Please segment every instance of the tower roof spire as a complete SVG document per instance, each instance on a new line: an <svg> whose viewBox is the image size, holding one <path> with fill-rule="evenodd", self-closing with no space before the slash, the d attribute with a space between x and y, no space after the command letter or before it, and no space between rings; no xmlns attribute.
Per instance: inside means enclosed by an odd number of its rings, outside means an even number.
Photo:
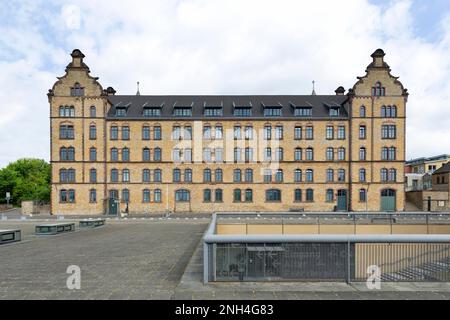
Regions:
<svg viewBox="0 0 450 320"><path fill-rule="evenodd" d="M140 84L138 80L137 85L137 90L136 95L139 96L140 95L139 86Z"/></svg>
<svg viewBox="0 0 450 320"><path fill-rule="evenodd" d="M316 95L315 88L315 82L313 79L312 84L312 91L311 95Z"/></svg>

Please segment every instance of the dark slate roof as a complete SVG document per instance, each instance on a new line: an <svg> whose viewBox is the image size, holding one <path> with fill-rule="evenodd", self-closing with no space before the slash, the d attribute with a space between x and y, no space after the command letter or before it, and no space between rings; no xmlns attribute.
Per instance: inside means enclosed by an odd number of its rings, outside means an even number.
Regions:
<svg viewBox="0 0 450 320"><path fill-rule="evenodd" d="M450 162L449 162L445 164L440 168L433 172L433 174L437 174L446 173L450 172Z"/></svg>
<svg viewBox="0 0 450 320"><path fill-rule="evenodd" d="M415 165L424 163L429 161L433 161L444 160L450 157L449 156L448 154L441 154L443 155L439 155L430 157L422 157L413 159L406 161L406 165Z"/></svg>
<svg viewBox="0 0 450 320"><path fill-rule="evenodd" d="M127 108L127 112L126 119L137 119L144 118L143 113L144 106L155 107L162 106L162 116L155 119L199 119L238 118L233 115L234 107L252 107L252 116L243 118L262 118L266 119L271 117L264 117L263 111L264 107L281 107L282 111L282 116L273 118L279 119L288 118L296 118L301 119L309 117L298 117L294 116L294 107L308 107L312 108L312 118L330 118L329 113L329 107L341 107L339 117L332 118L348 118L348 97L344 95L261 95L254 96L246 95L220 95L184 96L170 95L172 96L118 95L112 95L107 97L112 106L107 114L107 118L116 118L115 114L116 108L121 106ZM204 117L203 112L205 106L223 106L223 117ZM174 106L179 107L188 106L192 106L192 117L177 117L173 116L173 110Z"/></svg>

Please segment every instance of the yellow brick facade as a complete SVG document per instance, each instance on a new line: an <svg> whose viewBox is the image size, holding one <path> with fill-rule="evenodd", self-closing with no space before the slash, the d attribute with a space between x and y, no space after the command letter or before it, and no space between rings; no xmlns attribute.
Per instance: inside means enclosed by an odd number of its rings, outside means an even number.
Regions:
<svg viewBox="0 0 450 320"><path fill-rule="evenodd" d="M338 190L347 190L346 208L352 211L380 211L382 207L381 190L390 189L395 190L395 210L403 211L404 207L405 111L407 92L384 64L383 55L373 53L373 63L368 67L366 76L362 77L348 93L348 118L294 118L279 120L275 118L259 119L237 119L221 118L200 120L180 119L148 119L108 118L107 113L112 106L108 99L116 92L111 88L104 90L95 77L91 77L80 50L72 52L72 63L68 65L64 76L60 77L48 94L50 103L52 183L51 210L53 214L103 214L110 210L110 190L117 190L120 199L123 189L129 189L129 202L119 201L119 212L128 208L129 213L240 211L287 211L292 209L310 211L333 211L337 205ZM274 136L276 126L283 126L283 136L281 140L270 140L273 152L278 147L283 148L283 160L272 165L260 162L267 142L262 137L263 127L271 125ZM254 158L259 162L247 163L236 163L232 161L234 147L253 147ZM202 150L206 147L223 147L223 163L205 163L202 159ZM192 148L192 163L174 163L171 158L174 147ZM172 139L173 126L193 127L193 140L189 141ZM210 125L213 133L216 126L223 127L223 139L202 141L202 127ZM283 182L271 182L265 182L262 173L263 168L283 169ZM242 137L246 126L253 126L254 140L233 139L233 128L238 125L242 127ZM247 168L253 169L253 182L233 182L233 169L241 169L243 178ZM156 168L162 171L162 182L143 182L143 169L149 169L152 174ZM192 169L192 182L173 182L173 171L176 167L180 169L182 180L185 169ZM117 148L121 159L121 151L125 146L131 152L129 161L112 161L110 148ZM149 147L152 158L156 147L162 150L162 161L143 161L142 151ZM234 202L233 197L234 189L241 189L243 200L246 189L252 189L252 202ZM396 125L396 139L381 139L381 125ZM74 139L60 139L60 125L73 126ZM380 172L383 168L396 170L395 182L382 181ZM75 180L70 182L60 180L60 169L75 169ZM269 188L281 190L281 201L266 201L266 192ZM61 161L61 147L74 147L74 160ZM190 202L175 201L175 192L180 189L190 190ZM382 147L395 147L395 160L382 160ZM388 105L397 107L396 117L381 117L381 108ZM385 96L373 96L372 89L379 81L385 90ZM60 106L73 106L75 113L68 117L60 115ZM122 141L120 128L128 125L131 139ZM142 126L150 126L151 140L142 140ZM110 132L112 126L119 127L119 140L111 140ZM70 95L77 82L84 91L80 97ZM297 125L303 128L302 140L294 139L294 129ZM222 169L223 182L214 182L214 173L217 168ZM305 139L305 129L312 125L314 133L312 141ZM204 202L204 189L211 189L213 202ZM335 161L327 160L325 150L333 146ZM212 171L212 182L204 182L203 175L206 168ZM345 150L345 160L336 160L336 151L339 147ZM303 182L293 181L296 168L302 170ZM345 139L337 139L337 126L345 127ZM295 148L302 148L303 161L297 161L294 157ZM312 147L314 156L313 161L305 160L305 150ZM334 139L328 140L325 133L327 126L333 126ZM161 140L153 140L154 127L161 127ZM313 182L304 182L307 169L313 169ZM334 169L334 182L327 181L326 169ZM96 126L96 139L90 139L89 134L91 124ZM118 183L111 180L111 169L118 169ZM359 171L363 167L366 172L366 181L359 182ZM358 138L361 124L366 128L366 139ZM345 181L338 181L337 173L339 169L345 170ZM214 201L216 188L222 190L222 201ZM366 160L359 161L360 147L366 148ZM143 189L150 189L150 202L144 202ZM302 201L295 201L295 189L302 189ZM313 189L313 201L306 201L306 189ZM326 201L326 189L333 189L333 201ZM366 189L368 201L360 201L360 189ZM122 182L124 169L128 169L130 174L129 182ZM96 183L90 181L90 169L96 169ZM90 150L96 148L96 161L90 160ZM160 191L160 201L154 202L154 190ZM96 201L90 201L90 190L95 190ZM365 115L360 118L360 106L365 106ZM73 199L68 200L68 190L73 190ZM61 191L66 190L66 198L62 200ZM91 113L91 107L95 107L95 118Z"/></svg>

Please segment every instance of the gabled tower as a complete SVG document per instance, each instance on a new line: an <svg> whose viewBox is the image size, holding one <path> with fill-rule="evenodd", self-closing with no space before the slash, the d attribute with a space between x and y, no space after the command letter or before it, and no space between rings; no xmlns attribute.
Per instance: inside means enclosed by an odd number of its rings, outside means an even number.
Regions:
<svg viewBox="0 0 450 320"><path fill-rule="evenodd" d="M79 49L75 49L71 54L72 61L67 65L64 76L58 78L58 80L48 92L48 98L50 105L51 159L52 169L51 214L57 214L72 213L78 210L77 202L89 203L88 209L80 213L100 214L104 212L102 200L105 192L105 142L103 138L105 130L105 115L107 111L107 101L105 97L109 93L97 82L98 78L90 76L90 70L83 60L85 56ZM113 92L112 87L109 92Z"/></svg>
<svg viewBox="0 0 450 320"><path fill-rule="evenodd" d="M405 109L408 96L407 91L397 77L392 76L390 67L384 60L385 54L382 49L377 49L371 56L373 60L367 67L365 76L358 77L358 81L349 92L349 98L351 106L351 113L350 124L351 128L350 145L351 151L350 172L351 176L350 187L350 210L357 211L383 211L404 210L404 178L403 165L405 158Z"/></svg>

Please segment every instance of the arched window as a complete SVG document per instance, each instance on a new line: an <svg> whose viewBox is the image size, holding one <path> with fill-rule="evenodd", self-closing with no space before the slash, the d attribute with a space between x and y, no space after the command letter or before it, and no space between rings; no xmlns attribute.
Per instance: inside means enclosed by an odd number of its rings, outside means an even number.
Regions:
<svg viewBox="0 0 450 320"><path fill-rule="evenodd" d="M388 159L391 160L396 160L396 148L394 147L390 147L388 153Z"/></svg>
<svg viewBox="0 0 450 320"><path fill-rule="evenodd" d="M116 169L111 169L110 176L110 178L111 182L116 183L118 182L118 170Z"/></svg>
<svg viewBox="0 0 450 320"><path fill-rule="evenodd" d="M270 190L266 190L266 201L269 202L280 202L281 200L281 190L277 189L268 189Z"/></svg>
<svg viewBox="0 0 450 320"><path fill-rule="evenodd" d="M345 148L343 147L339 147L337 152L338 160L342 161L345 160Z"/></svg>
<svg viewBox="0 0 450 320"><path fill-rule="evenodd" d="M95 147L91 147L89 150L89 160L92 161L97 161L97 154L96 149Z"/></svg>
<svg viewBox="0 0 450 320"><path fill-rule="evenodd" d="M272 173L271 169L264 169L263 176L263 181L267 183L272 182Z"/></svg>
<svg viewBox="0 0 450 320"><path fill-rule="evenodd" d="M326 181L329 182L333 182L334 180L334 170L330 168L326 170Z"/></svg>
<svg viewBox="0 0 450 320"><path fill-rule="evenodd" d="M326 150L326 160L332 161L333 159L334 161L334 149L332 147L328 147Z"/></svg>
<svg viewBox="0 0 450 320"><path fill-rule="evenodd" d="M215 202L222 202L223 200L223 193L222 189L216 189L215 192Z"/></svg>
<svg viewBox="0 0 450 320"><path fill-rule="evenodd" d="M333 202L334 198L334 190L332 189L327 189L326 192L326 202Z"/></svg>
<svg viewBox="0 0 450 320"><path fill-rule="evenodd" d="M90 182L92 183L96 183L97 181L97 170L95 168L91 168L90 171Z"/></svg>
<svg viewBox="0 0 450 320"><path fill-rule="evenodd" d="M312 189L307 189L306 192L306 201L311 202L315 201L314 200L314 190Z"/></svg>
<svg viewBox="0 0 450 320"><path fill-rule="evenodd" d="M75 148L73 147L68 147L67 150L67 160L71 161L75 161Z"/></svg>
<svg viewBox="0 0 450 320"><path fill-rule="evenodd" d="M97 134L96 126L95 124L91 124L89 128L89 139L94 140L97 138L96 132Z"/></svg>
<svg viewBox="0 0 450 320"><path fill-rule="evenodd" d="M162 170L160 169L155 169L154 172L154 182L162 182Z"/></svg>
<svg viewBox="0 0 450 320"><path fill-rule="evenodd" d="M143 161L148 161L146 162L150 161L150 149L146 147L144 147L142 153L142 157Z"/></svg>
<svg viewBox="0 0 450 320"><path fill-rule="evenodd" d="M381 158L383 160L388 160L389 155L388 152L388 148L386 147L382 147Z"/></svg>
<svg viewBox="0 0 450 320"><path fill-rule="evenodd" d="M295 147L294 156L294 160L297 161L301 161L302 159L302 149L298 147L296 149Z"/></svg>
<svg viewBox="0 0 450 320"><path fill-rule="evenodd" d="M60 169L59 172L59 179L61 183L67 182L68 178L67 177L67 170L65 169Z"/></svg>
<svg viewBox="0 0 450 320"><path fill-rule="evenodd" d="M204 169L203 172L203 181L206 182L211 182L212 178L211 177L211 169Z"/></svg>
<svg viewBox="0 0 450 320"><path fill-rule="evenodd" d="M359 117L366 117L366 107L364 106L360 106L359 113Z"/></svg>
<svg viewBox="0 0 450 320"><path fill-rule="evenodd" d="M366 180L366 170L362 168L359 171L359 181L361 182L365 182Z"/></svg>
<svg viewBox="0 0 450 320"><path fill-rule="evenodd" d="M359 192L359 201L362 202L366 202L367 200L366 189L360 189Z"/></svg>
<svg viewBox="0 0 450 320"><path fill-rule="evenodd" d="M275 160L278 161L282 161L283 159L283 148L279 147L277 148L276 149L275 156Z"/></svg>
<svg viewBox="0 0 450 320"><path fill-rule="evenodd" d="M162 195L162 193L160 189L155 189L154 192L154 202L159 203L162 201L161 193Z"/></svg>
<svg viewBox="0 0 450 320"><path fill-rule="evenodd" d="M122 149L122 161L130 161L130 152L129 148L125 147L123 148Z"/></svg>
<svg viewBox="0 0 450 320"><path fill-rule="evenodd" d="M366 160L366 149L365 147L361 147L359 150L359 160L363 161Z"/></svg>
<svg viewBox="0 0 450 320"><path fill-rule="evenodd" d="M143 169L142 174L142 182L146 183L150 182L150 170L148 169Z"/></svg>
<svg viewBox="0 0 450 320"><path fill-rule="evenodd" d="M264 147L264 161L270 161L272 156L272 151L270 147L266 147L265 149Z"/></svg>
<svg viewBox="0 0 450 320"><path fill-rule="evenodd" d="M223 173L222 169L219 169L219 168L215 170L215 182L222 182L223 178Z"/></svg>
<svg viewBox="0 0 450 320"><path fill-rule="evenodd" d="M186 202L190 201L190 194L189 190L184 189L180 189L175 191L175 201L178 202Z"/></svg>
<svg viewBox="0 0 450 320"><path fill-rule="evenodd" d="M152 160L157 161L161 161L162 159L162 153L161 148L157 147L154 150L154 159Z"/></svg>
<svg viewBox="0 0 450 320"><path fill-rule="evenodd" d="M302 173L301 169L295 169L294 172L294 182L302 182Z"/></svg>
<svg viewBox="0 0 450 320"><path fill-rule="evenodd" d="M253 200L253 194L252 189L246 189L245 192L245 202L252 202Z"/></svg>
<svg viewBox="0 0 450 320"><path fill-rule="evenodd" d="M241 170L239 169L234 169L233 174L233 182L241 182Z"/></svg>
<svg viewBox="0 0 450 320"><path fill-rule="evenodd" d="M314 178L313 180L313 170L311 169L307 169L306 172L306 182L313 182Z"/></svg>
<svg viewBox="0 0 450 320"><path fill-rule="evenodd" d="M276 173L275 174L275 182L281 183L282 181L283 183L283 170L281 169L277 169Z"/></svg>
<svg viewBox="0 0 450 320"><path fill-rule="evenodd" d="M375 96L385 96L385 87L382 86L381 82L377 82L373 88L372 86L372 95Z"/></svg>
<svg viewBox="0 0 450 320"><path fill-rule="evenodd" d="M95 116L96 118L96 108L95 106L91 106L90 109L90 117L94 118Z"/></svg>
<svg viewBox="0 0 450 320"><path fill-rule="evenodd" d="M62 117L75 117L75 110L74 106L70 106L66 105L64 106L60 106L59 109L59 116Z"/></svg>
<svg viewBox="0 0 450 320"><path fill-rule="evenodd" d="M118 149L114 147L112 149L111 147L110 154L111 161L118 161Z"/></svg>
<svg viewBox="0 0 450 320"><path fill-rule="evenodd" d="M396 176L396 169L392 168L390 170L389 168L388 177L388 181L392 182L396 182L397 179L396 178L397 174Z"/></svg>
<svg viewBox="0 0 450 320"><path fill-rule="evenodd" d="M206 202L211 202L211 189L204 189L203 192L203 201Z"/></svg>
<svg viewBox="0 0 450 320"><path fill-rule="evenodd" d="M181 170L177 168L173 170L173 182L181 182Z"/></svg>
<svg viewBox="0 0 450 320"><path fill-rule="evenodd" d="M181 163L181 150L178 148L174 148L172 151L172 158L173 162L179 163L180 161Z"/></svg>
<svg viewBox="0 0 450 320"><path fill-rule="evenodd" d="M253 182L253 169L249 168L248 167L245 171L245 182Z"/></svg>
<svg viewBox="0 0 450 320"><path fill-rule="evenodd" d="M122 192L122 202L129 203L130 201L130 193L129 189L123 189Z"/></svg>
<svg viewBox="0 0 450 320"><path fill-rule="evenodd" d="M381 117L383 118L387 117L387 111L386 106L383 105L381 108Z"/></svg>
<svg viewBox="0 0 450 320"><path fill-rule="evenodd" d="M150 201L150 190L148 189L144 189L143 192L143 202L145 203L149 203Z"/></svg>
<svg viewBox="0 0 450 320"><path fill-rule="evenodd" d="M239 189L234 189L233 192L233 201L236 202L241 202L242 198L241 197L241 190Z"/></svg>
<svg viewBox="0 0 450 320"><path fill-rule="evenodd" d="M65 147L61 147L60 150L60 161L67 161L67 148Z"/></svg>
<svg viewBox="0 0 450 320"><path fill-rule="evenodd" d="M294 194L294 201L297 202L301 202L302 200L302 190L300 189L295 189Z"/></svg>
<svg viewBox="0 0 450 320"><path fill-rule="evenodd" d="M74 139L74 127L73 125L61 124L59 128L59 135L60 139Z"/></svg>
<svg viewBox="0 0 450 320"><path fill-rule="evenodd" d="M308 147L306 150L306 159L307 161L311 161L314 160L313 149L312 147Z"/></svg>
<svg viewBox="0 0 450 320"><path fill-rule="evenodd" d="M192 182L192 169L185 169L184 174L184 182Z"/></svg>
<svg viewBox="0 0 450 320"><path fill-rule="evenodd" d="M97 194L96 189L90 189L89 192L89 202L92 203L96 203L97 201Z"/></svg>
<svg viewBox="0 0 450 320"><path fill-rule="evenodd" d="M70 93L70 95L73 96L84 96L84 87L81 87L81 86L77 81L72 88L71 86Z"/></svg>
<svg viewBox="0 0 450 320"><path fill-rule="evenodd" d="M397 108L394 104L394 106L392 106L391 113L391 117L397 117Z"/></svg>
<svg viewBox="0 0 450 320"><path fill-rule="evenodd" d="M388 169L384 168L383 167L380 171L381 181L385 182L388 181Z"/></svg>

